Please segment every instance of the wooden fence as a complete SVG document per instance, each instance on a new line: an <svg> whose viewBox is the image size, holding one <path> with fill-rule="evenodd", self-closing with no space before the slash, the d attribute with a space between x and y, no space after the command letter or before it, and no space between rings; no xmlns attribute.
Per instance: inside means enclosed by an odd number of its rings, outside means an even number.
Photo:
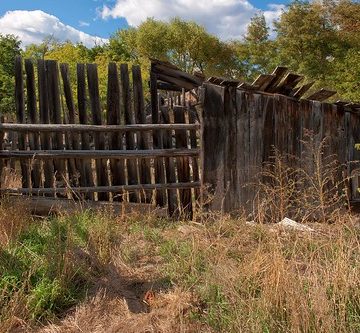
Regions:
<svg viewBox="0 0 360 333"><path fill-rule="evenodd" d="M312 83L296 87L303 77L288 72L285 67L278 67L272 74L259 76L252 84L212 77L205 84L203 75L192 76L167 63L153 60L150 75L150 105L146 108L140 68L133 65L130 76L128 65L110 63L108 67L107 100L104 107L100 100L98 72L95 64L77 64L75 103L68 65L49 60L37 60L36 73L33 61L16 58L16 121L0 123L0 168L2 185L0 193L21 194L29 196L154 204L161 207L167 207L170 216L192 216L194 203L200 198L200 191L211 196L210 209L231 212L244 208L254 199L256 188L248 185L256 183L265 163L272 158L274 146L283 155L295 157L287 161L303 167L306 162L305 132L311 132L316 148L327 137L325 155L333 156L341 167L337 177L339 181L352 176L351 200L359 200L357 174L360 152L353 147L360 141L360 105L341 101L331 104L322 102L337 92L323 89L310 95L305 99L300 99L311 87ZM195 100L202 110L201 125L195 106L188 102L197 96L193 92L201 85L201 102ZM7 184L5 176L10 169L20 173L20 184ZM189 97L186 103L186 91Z"/></svg>
<svg viewBox="0 0 360 333"><path fill-rule="evenodd" d="M360 105L350 103L348 108L344 102L332 104L306 99L300 99L278 94L262 92L258 89L245 89L243 84L237 87L224 81L224 84L207 82L203 86L202 141L202 182L210 186L209 191L214 196L209 208L229 212L239 210L254 199L256 192L256 187L250 185L256 183L261 173L264 163L268 162L273 154L274 146L282 154L295 157L292 162L302 164L307 163L304 158L305 148L304 143L306 131L310 131L313 136L315 147L319 147L321 141L327 137L325 155L331 156L339 162L343 172L339 172L337 181L341 181L347 177L353 177L353 184L351 196L352 200L359 200L356 172L359 166L360 152L355 149L355 144L360 142Z"/></svg>
<svg viewBox="0 0 360 333"><path fill-rule="evenodd" d="M7 168L18 169L21 176L21 183L16 186L2 186L1 193L22 194L39 196L107 201L124 201L150 203L160 206L168 206L170 216L184 213L191 218L194 199L199 197L198 138L199 124L192 108L178 103L169 94L164 103L159 103L158 82L152 82L150 88L152 100L151 115L146 114L141 72L139 66L132 66L130 76L128 65L122 64L119 69L115 63L110 63L108 67L107 102L105 107L101 106L97 68L95 64L77 64L76 97L71 87L69 65L50 60L38 60L35 68L33 61L27 59L24 66L21 58L17 57L15 66L16 74L16 123L0 123L0 169L2 182ZM10 138L10 145L4 141L5 136Z"/></svg>

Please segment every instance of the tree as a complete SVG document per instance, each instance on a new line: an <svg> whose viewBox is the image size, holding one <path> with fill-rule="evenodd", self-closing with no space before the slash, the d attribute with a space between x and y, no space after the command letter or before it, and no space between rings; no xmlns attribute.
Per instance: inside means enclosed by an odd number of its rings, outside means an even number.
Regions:
<svg viewBox="0 0 360 333"><path fill-rule="evenodd" d="M276 43L279 51L278 58L281 64L289 66L291 70L299 72L319 81L325 83L328 75L332 69L332 64L328 60L336 56L336 43L337 41L335 29L329 22L322 5L317 3L311 3L299 1L295 1L289 6L288 11L284 12L277 23L275 23L277 34L277 38Z"/></svg>
<svg viewBox="0 0 360 333"><path fill-rule="evenodd" d="M269 73L275 65L274 60L276 52L274 41L269 39L269 28L266 23L264 14L257 14L252 18L250 23L248 26L247 31L244 37L244 41L237 41L233 43L236 50L237 55L243 66L246 78L253 79L261 73Z"/></svg>
<svg viewBox="0 0 360 333"><path fill-rule="evenodd" d="M183 70L191 73L195 70L199 70L207 75L232 75L235 68L236 70L236 59L233 48L229 44L222 42L216 37L208 33L205 28L193 22L184 21L178 18L174 18L168 23L149 18L137 28L118 31L110 40L108 53L112 59L119 60L123 60L138 63L146 69L149 63L147 58L155 58L172 62Z"/></svg>
<svg viewBox="0 0 360 333"><path fill-rule="evenodd" d="M4 35L0 34L0 100L0 113L9 113L14 112L15 107L14 94L14 71L15 57L20 54L20 47L21 43L18 38L12 35Z"/></svg>
<svg viewBox="0 0 360 333"><path fill-rule="evenodd" d="M327 87L337 90L340 98L348 98L360 100L360 93L356 93L358 89L358 80L357 75L359 67L358 63L360 47L360 4L355 1L343 0L324 0L319 2L293 1L287 11L282 14L279 21L275 24L277 31L276 43L278 50L278 63L288 66L292 70L300 73L317 82L316 87Z"/></svg>
<svg viewBox="0 0 360 333"><path fill-rule="evenodd" d="M23 56L26 58L31 58L35 60L40 59L44 59L47 53L61 45L60 41L53 36L49 35L43 39L42 43L38 44L31 44L27 45L24 52L23 51Z"/></svg>

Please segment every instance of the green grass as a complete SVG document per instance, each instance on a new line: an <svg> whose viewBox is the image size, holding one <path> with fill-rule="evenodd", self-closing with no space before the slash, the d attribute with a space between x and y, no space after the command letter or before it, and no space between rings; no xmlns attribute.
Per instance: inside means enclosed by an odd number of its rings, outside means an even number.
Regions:
<svg viewBox="0 0 360 333"><path fill-rule="evenodd" d="M84 297L91 282L91 278L99 267L93 266L77 253L82 253L92 257L93 263L104 263L110 260L110 244L115 241L116 232L114 232L115 224L106 223L104 218L86 213L65 218L54 218L34 222L27 228L21 231L19 235L4 247L0 249L0 319L4 320L11 313L12 299L16 296L21 297L23 304L23 320L28 320L33 322L52 319L79 302Z"/></svg>

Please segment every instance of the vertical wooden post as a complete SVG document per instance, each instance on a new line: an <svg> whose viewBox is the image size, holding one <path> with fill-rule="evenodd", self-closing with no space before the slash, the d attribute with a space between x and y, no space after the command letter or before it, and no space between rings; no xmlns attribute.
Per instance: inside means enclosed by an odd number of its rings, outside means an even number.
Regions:
<svg viewBox="0 0 360 333"><path fill-rule="evenodd" d="M33 63L31 59L26 59L25 62L26 82L27 94L27 106L29 115L29 119L32 124L38 124L37 106L36 91L35 81L34 68ZM32 161L31 176L32 187L39 188L41 183L41 173L40 162L36 160ZM31 150L40 150L40 137L38 133L29 133L29 144Z"/></svg>
<svg viewBox="0 0 360 333"><path fill-rule="evenodd" d="M57 62L53 60L45 60L48 86L48 102L49 107L50 123L55 124L62 124L61 104L60 100L60 96L59 75ZM62 186L66 185L68 178L66 172L66 164L65 160L54 160L55 171L55 175L57 182L56 186ZM56 133L53 138L53 149L60 150L64 150L64 142L62 133Z"/></svg>
<svg viewBox="0 0 360 333"><path fill-rule="evenodd" d="M175 218L180 215L180 210L178 204L177 194L177 190L167 189L167 196L168 212L169 216ZM165 167L167 183L176 183L175 160L171 157L169 158L165 158ZM169 149L173 148L173 130L169 130L164 133L164 148ZM162 107L161 109L163 121L166 125L171 123L169 112L170 111L169 107Z"/></svg>
<svg viewBox="0 0 360 333"><path fill-rule="evenodd" d="M120 68L122 99L123 108L124 112L125 120L125 124L134 124L134 119L131 106L130 86L129 79L128 64L121 64ZM128 182L129 185L134 185L138 184L137 169L137 165L136 160L127 160ZM135 137L133 132L126 132L126 149L131 150L135 150ZM138 198L137 193L129 193L129 200L132 202L137 202Z"/></svg>
<svg viewBox="0 0 360 333"><path fill-rule="evenodd" d="M26 123L25 116L24 91L23 73L22 66L22 58L18 55L15 60L15 102L17 119L18 123ZM29 188L31 185L30 169L29 171L30 161L28 160L21 160L20 162L22 177L22 186L25 188ZM26 137L24 133L19 133L18 137L19 149L24 151L26 148Z"/></svg>
<svg viewBox="0 0 360 333"><path fill-rule="evenodd" d="M95 64L87 64L87 73L88 85L93 124L96 125L102 125L102 118L100 101L99 88L97 65ZM107 161L105 160L96 160L97 182L98 186L107 186L108 182ZM105 138L103 133L94 133L95 143L95 149L104 150L105 148ZM98 193L98 199L101 201L107 201L109 198L108 193Z"/></svg>
<svg viewBox="0 0 360 333"><path fill-rule="evenodd" d="M347 151L347 157L348 165L347 176L350 177L350 182L351 186L350 191L350 200L360 200L360 194L358 190L360 177L357 170L359 170L360 164L360 151L354 148L356 144L360 143L360 133L359 129L360 125L360 114L351 112L346 112L345 119L346 117L346 129L347 145L346 143Z"/></svg>
<svg viewBox="0 0 360 333"><path fill-rule="evenodd" d="M86 89L85 66L84 64L77 64L77 95L79 115L79 124L88 124L87 109ZM81 186L94 186L94 179L93 172L91 164L91 160L84 159L81 163L82 173L85 176L80 178L80 182ZM86 150L90 150L90 138L89 133L82 132L81 135L81 149ZM94 201L94 193L89 193L84 197Z"/></svg>
<svg viewBox="0 0 360 333"><path fill-rule="evenodd" d="M68 121L71 125L76 123L75 116L75 108L71 86L70 81L69 68L68 64L60 64L60 70L63 84L63 88L65 97L65 101L68 113ZM85 177L84 171L81 165L82 164L80 160L70 159L68 160L69 176L69 181L72 186L77 186L79 183L79 177ZM79 133L66 133L66 143L67 149L72 149L79 150L80 148Z"/></svg>
<svg viewBox="0 0 360 333"><path fill-rule="evenodd" d="M0 187L2 187L4 179L3 180L4 175L4 171L6 164L4 161L5 160L1 158L0 161ZM0 131L0 151L4 149L4 131ZM0 125L3 121L4 116L0 114Z"/></svg>
<svg viewBox="0 0 360 333"><path fill-rule="evenodd" d="M192 158L192 180L195 182L199 181L200 177L199 172L199 162L197 157L193 157L195 158ZM188 109L189 124L194 124L199 121L198 120L197 112L195 107L189 107ZM195 130L191 130L190 133L190 142L191 148L198 148L198 138L197 131ZM195 200L199 200L200 198L200 189L196 188L194 191Z"/></svg>
<svg viewBox="0 0 360 333"><path fill-rule="evenodd" d="M119 78L116 63L109 63L108 68L108 76L107 99L107 125L121 125L120 89ZM114 160L110 160L110 168L112 177L112 185L117 186L126 184L125 171L125 161L113 159ZM115 133L110 135L109 145L110 149L117 150L123 149L122 137L122 133ZM115 201L123 201L124 191L117 194L115 192L113 199Z"/></svg>
<svg viewBox="0 0 360 333"><path fill-rule="evenodd" d="M38 72L38 81L39 103L40 119L40 123L46 124L50 124L49 114L48 91L48 85L45 64L45 60L38 60L37 64ZM54 166L52 160L47 160L43 162L44 172L44 188L54 188ZM51 150L52 146L51 136L47 133L43 133L40 137L41 141L41 149L46 150ZM48 196L53 196L52 194Z"/></svg>
<svg viewBox="0 0 360 333"><path fill-rule="evenodd" d="M133 90L134 106L135 120L136 124L146 124L146 118L144 100L142 80L141 71L140 66L132 66ZM140 159L139 162L139 168L140 184L151 184L151 169L150 160L146 159ZM137 133L137 143L138 149L145 150L150 149L150 144L149 133L145 132ZM152 192L150 191L144 191L144 193L140 193L140 201L142 202L151 203Z"/></svg>
<svg viewBox="0 0 360 333"><path fill-rule="evenodd" d="M204 86L204 105L202 115L202 134L201 132L202 140L201 158L202 164L202 200L204 204L204 208L215 210L222 210L222 206L225 193L224 174L224 155L226 131L224 124L224 106L225 88L206 83ZM211 202L207 201L211 198Z"/></svg>
<svg viewBox="0 0 360 333"><path fill-rule="evenodd" d="M179 189L180 199L182 212L186 218L192 219L193 212L192 209L192 204L191 189ZM189 157L177 157L177 166L178 182L190 182L190 174ZM175 130L176 144L176 148L187 148L187 130ZM174 123L185 124L185 107L174 107Z"/></svg>
<svg viewBox="0 0 360 333"><path fill-rule="evenodd" d="M159 110L157 88L157 76L151 70L150 79L150 88L151 100L152 122L154 124L159 124ZM163 162L163 158L157 158L154 160L155 168L155 182L159 184L165 182L165 178ZM153 149L162 149L162 135L161 131L157 130L158 131L153 131ZM166 202L165 197L166 195L164 190L156 190L156 204L160 206L165 206Z"/></svg>

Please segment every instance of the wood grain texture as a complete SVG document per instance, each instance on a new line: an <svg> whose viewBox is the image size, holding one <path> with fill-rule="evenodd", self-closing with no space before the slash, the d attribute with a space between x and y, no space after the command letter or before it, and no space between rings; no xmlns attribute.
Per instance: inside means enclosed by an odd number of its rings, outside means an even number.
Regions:
<svg viewBox="0 0 360 333"><path fill-rule="evenodd" d="M99 160L112 158L121 159L153 158L158 157L186 157L197 156L201 153L199 149L189 149L173 148L171 149L136 150L73 150L69 151L65 150L47 150L33 151L29 150L23 151L8 151L6 150L0 151L0 158L14 158L25 159L29 158L38 159L56 159L77 158L86 159L90 158Z"/></svg>
<svg viewBox="0 0 360 333"><path fill-rule="evenodd" d="M87 64L86 68L87 70L87 79L91 112L92 116L92 123L95 125L102 125L102 113L100 101L99 84L98 73L96 64ZM96 177L98 186L108 186L108 175L107 160L96 160ZM94 141L95 149L101 150L105 150L105 137L103 133L94 133ZM109 195L102 193L98 193L98 200L105 201L109 199Z"/></svg>
<svg viewBox="0 0 360 333"><path fill-rule="evenodd" d="M36 87L35 80L34 65L32 60L26 58L25 63L26 80L27 102L27 108L29 117L28 121L33 124L37 124L39 119L38 114L37 106ZM40 187L42 175L41 170L41 166L39 162L31 162L31 181L32 187ZM29 139L29 146L31 150L40 150L40 137L39 133L32 133L28 135Z"/></svg>
<svg viewBox="0 0 360 333"><path fill-rule="evenodd" d="M26 123L25 110L25 106L24 85L23 78L22 59L20 55L15 58L15 100L16 116L17 122L22 123ZM20 162L21 169L22 183L23 187L30 187L31 183L30 166L31 160L24 160ZM26 150L26 136L23 134L19 134L18 139L18 146L19 150Z"/></svg>
<svg viewBox="0 0 360 333"><path fill-rule="evenodd" d="M40 124L49 124L50 122L49 109L48 92L48 82L46 73L45 60L37 60L38 80L39 106ZM44 162L43 166L44 172L44 187L55 187L54 166L53 161L49 160ZM51 135L47 133L40 134L41 149L46 150L52 149L52 139Z"/></svg>
<svg viewBox="0 0 360 333"><path fill-rule="evenodd" d="M7 131L30 132L48 132L52 133L57 132L75 132L82 133L98 132L121 133L138 131L139 132L147 132L159 130L196 130L200 129L200 124L142 124L120 125L93 125L71 124L62 124L58 125L50 124L28 124L8 123L0 124L0 129ZM83 107L78 108L83 110Z"/></svg>
<svg viewBox="0 0 360 333"><path fill-rule="evenodd" d="M199 181L200 179L199 160L198 158L192 158L191 162L192 168L192 180L195 181ZM198 121L198 117L196 108L191 106L188 109L188 114L189 122L190 124L194 124ZM195 130L190 130L190 147L194 149L199 147L198 146L198 132ZM195 189L194 194L195 200L200 200L200 191L199 189Z"/></svg>
<svg viewBox="0 0 360 333"><path fill-rule="evenodd" d="M202 146L201 155L203 176L202 177L202 200L205 209L216 210L222 210L223 198L225 194L224 173L224 152L225 148L224 143L226 139L226 133L224 109L225 88L208 83L204 83L204 105L202 115L202 131L201 135L202 141Z"/></svg>
<svg viewBox="0 0 360 333"><path fill-rule="evenodd" d="M48 88L48 99L50 122L53 124L62 124L62 117L60 97L60 87L58 65L56 61L50 60L45 60L47 78ZM65 160L59 160L54 162L55 171L55 176L57 183L63 183L64 181L68 181L68 176L66 171ZM52 143L54 149L60 150L64 149L64 138L62 133L54 133Z"/></svg>
<svg viewBox="0 0 360 333"><path fill-rule="evenodd" d="M179 183L190 182L190 171L189 158L186 156L181 156L176 159L177 175ZM183 189L179 191L180 202L181 204L181 214L185 214L183 216L191 220L193 215L191 190L187 189ZM183 149L187 148L188 141L187 134L186 130L175 130L176 149ZM174 123L185 123L185 107L174 107Z"/></svg>
<svg viewBox="0 0 360 333"><path fill-rule="evenodd" d="M124 119L126 125L134 124L135 120L132 107L130 88L130 81L128 68L128 64L120 64L120 72L122 99L122 104L124 112ZM128 160L126 162L128 181L128 185L133 185L138 184L138 179L137 160ZM126 149L131 150L136 150L135 141L135 132L126 132L125 140L126 144ZM139 200L138 193L129 193L129 202L138 202Z"/></svg>
<svg viewBox="0 0 360 333"><path fill-rule="evenodd" d="M159 108L157 88L157 82L158 76L151 71L150 78L150 85L151 107L151 115L152 123L156 124L160 123L159 112ZM161 157L160 159L154 159L154 167L155 183L165 183L165 178L164 161ZM162 131L157 130L153 132L153 149L162 149L163 145ZM166 204L166 192L159 190L155 192L155 198L156 204L163 208Z"/></svg>
<svg viewBox="0 0 360 333"><path fill-rule="evenodd" d="M132 66L133 90L134 114L136 125L140 124L141 127L147 126L153 124L146 124L146 118L144 96L143 88L141 71L140 66ZM139 170L139 178L141 184L151 184L151 166L150 161L145 159L141 159L138 164ZM150 137L149 133L146 133L137 129L137 145L138 149L142 150L151 149L150 141ZM140 199L141 202L150 203L152 199L152 191L145 191L139 193Z"/></svg>
<svg viewBox="0 0 360 333"><path fill-rule="evenodd" d="M111 62L108 66L108 76L107 99L107 124L114 127L118 128L121 123L122 116L121 103L120 83L119 78L117 65ZM125 168L125 161L113 159L110 162L111 180L113 186L126 185ZM118 129L116 131L109 133L109 149L114 150L119 150L123 149L123 138L122 134ZM124 197L124 192L122 191L114 194L113 201L123 201Z"/></svg>
<svg viewBox="0 0 360 333"><path fill-rule="evenodd" d="M9 188L5 189L0 187L0 194L30 194L34 195L51 194L60 194L77 193L75 194L92 193L96 192L99 193L117 193L126 191L132 193L137 192L143 190L166 189L178 190L179 189L185 189L200 188L200 182L195 182L181 183L177 182L177 183L160 184L128 185L117 186L93 187L86 187L52 188Z"/></svg>
<svg viewBox="0 0 360 333"><path fill-rule="evenodd" d="M168 213L170 217L176 218L179 216L180 210L178 204L178 195L176 190L172 189L167 189L167 199ZM176 181L175 159L173 157L165 158L165 165L166 177L167 183L175 183ZM164 149L173 149L173 130L169 130L164 132ZM171 120L170 117L170 109L164 105L161 109L163 122L166 124L169 124Z"/></svg>
<svg viewBox="0 0 360 333"><path fill-rule="evenodd" d="M88 123L87 106L86 81L86 70L84 64L77 64L77 95L79 118L79 123L85 125ZM94 186L95 184L93 175L93 171L91 165L91 159L85 159L81 161L81 167L82 169L81 174L84 176L80 178L80 186ZM81 132L81 149L86 150L90 150L90 137L88 131ZM95 194L91 193L84 197L92 200L94 199L94 195Z"/></svg>
<svg viewBox="0 0 360 333"><path fill-rule="evenodd" d="M66 109L64 104L64 118L66 123L72 124L76 124L76 115L74 102L73 95L71 87L70 79L69 66L66 64L60 64L60 71L62 79L64 95L65 99ZM79 185L79 179L86 177L80 161L72 159L68 161L69 181L71 185L75 186ZM71 131L66 133L65 132L66 149L70 149L80 150L80 140L79 133Z"/></svg>

